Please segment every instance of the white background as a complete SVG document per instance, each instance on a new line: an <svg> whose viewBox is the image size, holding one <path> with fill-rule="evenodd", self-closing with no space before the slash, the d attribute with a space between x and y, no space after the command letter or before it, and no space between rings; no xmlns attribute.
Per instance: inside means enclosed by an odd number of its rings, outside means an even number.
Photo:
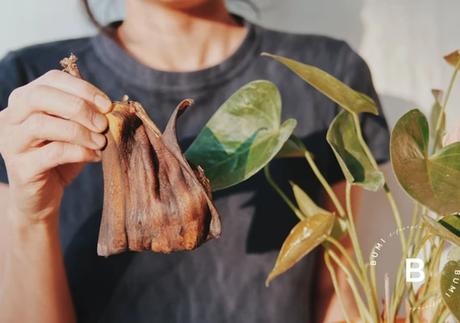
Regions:
<svg viewBox="0 0 460 323"><path fill-rule="evenodd" d="M446 88L452 70L440 57L460 47L460 1L455 0L260 0L255 2L259 9L258 15L241 3L232 3L231 7L258 23L278 30L324 34L347 40L367 61L372 71L375 84L381 97L387 118L392 127L398 117L410 108L419 107L427 112L432 103L430 88ZM11 50L22 46L40 42L92 34L94 30L85 17L77 0L36 0L2 1L1 7L2 17L0 21L0 56ZM388 234L395 229L389 207L382 193L366 193L359 224L362 241L368 250L381 238L388 241L378 259L378 282L382 283L383 272L394 273L399 256L398 239L388 239ZM122 2L111 0L97 0L99 15L109 20L122 15ZM389 177L390 187L395 191L403 213L408 218L411 210L410 203L390 174L388 165L385 170ZM450 129L460 117L460 94L455 94L448 109L448 124ZM460 93L460 81L455 88Z"/></svg>

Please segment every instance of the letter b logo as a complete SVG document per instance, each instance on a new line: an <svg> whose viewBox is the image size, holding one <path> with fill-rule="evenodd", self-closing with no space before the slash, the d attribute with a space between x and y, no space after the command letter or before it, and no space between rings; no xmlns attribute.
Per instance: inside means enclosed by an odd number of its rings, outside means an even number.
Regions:
<svg viewBox="0 0 460 323"><path fill-rule="evenodd" d="M406 282L410 282L415 283L421 282L425 280L425 274L423 270L424 266L424 264L423 260L416 258L407 258L406 261Z"/></svg>

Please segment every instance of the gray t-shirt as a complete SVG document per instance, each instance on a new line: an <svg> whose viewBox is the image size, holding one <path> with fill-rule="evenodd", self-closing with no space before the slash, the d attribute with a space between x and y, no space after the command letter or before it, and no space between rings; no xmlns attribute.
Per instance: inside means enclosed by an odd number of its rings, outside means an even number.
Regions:
<svg viewBox="0 0 460 323"><path fill-rule="evenodd" d="M89 164L65 192L60 219L61 238L68 278L79 322L157 322L161 323L272 322L308 323L312 321L313 304L318 294L316 287L318 268L313 253L266 288L264 282L274 263L281 244L297 220L260 173L239 186L214 194L215 202L221 216L223 232L220 239L209 241L195 251L164 255L150 252L135 253L129 252L105 258L96 256L96 247L103 197L103 185L101 164ZM117 101L126 93L132 99L140 101L161 129L164 125L180 99L193 98L196 104L178 121L178 135L184 148L190 143L213 113L230 95L247 82L258 79L269 79L279 87L283 102L283 119L294 118L299 121L295 133L315 155L316 160L330 183L343 179L339 166L325 139L327 127L339 109L335 104L317 92L280 64L259 55L264 51L286 56L321 68L378 101L366 63L344 42L321 36L281 33L246 22L249 32L238 50L220 64L200 71L181 73L160 71L146 67L131 57L110 38L101 34L94 37L68 40L34 46L11 52L0 63L0 107L7 107L7 98L12 90L59 66L59 60L72 52L78 56L80 70L85 79L99 87ZM322 194L320 185L303 159L274 160L271 168L275 179L289 193L288 179L296 182L320 203ZM363 118L364 135L379 163L388 160L388 130L384 118L365 114ZM8 182L4 164L0 157L0 181Z"/></svg>

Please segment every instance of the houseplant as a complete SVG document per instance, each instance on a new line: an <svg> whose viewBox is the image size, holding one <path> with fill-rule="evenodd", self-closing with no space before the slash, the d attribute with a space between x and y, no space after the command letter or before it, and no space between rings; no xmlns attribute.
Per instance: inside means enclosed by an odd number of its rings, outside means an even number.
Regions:
<svg viewBox="0 0 460 323"><path fill-rule="evenodd" d="M281 124L280 115L281 103L276 86L267 81L253 81L235 93L215 114L186 153L187 158L194 163L203 166L214 190L225 188L248 178L263 167L268 181L299 219L299 223L293 228L283 244L274 267L267 279L267 284L277 276L284 273L319 245L324 246L324 260L329 270L339 301L343 305L343 297L337 283L337 274L333 263L344 272L359 312L361 322L396 322L400 307L406 307L406 322L443 322L450 314L460 320L460 217L456 212L460 212L460 143L454 143L442 148L441 142L445 125L445 110L460 67L460 51L446 56L447 62L455 67L445 98L439 90L433 90L435 101L431 115L431 125L420 110L411 110L400 118L392 132L390 148L392 165L396 176L403 189L415 200L410 233L404 231L397 204L362 135L359 117L361 113L377 113L376 104L367 96L354 90L320 69L284 57L266 54L287 67L308 83L343 108L330 125L327 137L346 179L346 205L342 205L319 170L311 153L306 150L301 141L291 135L296 120L288 120ZM351 188L354 184L372 192L383 189L390 205L399 235L403 256L393 287L385 277L385 298L381 306L378 297L375 267L370 265L371 259L363 254L357 235L351 205ZM291 183L295 201L291 201L273 180L267 164L276 154L278 158L289 157L304 157L338 210L335 214L321 208L295 183ZM425 253L427 280L417 288L404 280L404 259L418 257L421 253ZM447 262L439 273L441 256L447 244L456 246L450 253ZM353 254L348 253L339 240L347 234L352 242ZM260 118L260 106L268 111L269 118ZM425 305L441 297L441 301L430 307ZM352 322L343 309L346 322Z"/></svg>
<svg viewBox="0 0 460 323"><path fill-rule="evenodd" d="M292 187L296 201L296 205L284 194L270 176L268 166L264 167L267 179L300 219L285 241L267 283L290 268L318 245L322 244L324 248L324 258L339 298L343 304L337 282L334 263L343 270L353 294L362 322L394 322L401 306L406 305L408 322L444 322L449 313L460 320L460 259L458 249L453 249L442 271L438 273L442 253L447 243L460 247L460 217L456 212L460 211L460 143L454 143L442 148L441 143L445 125L445 111L460 65L460 52L456 51L444 58L455 68L444 101L442 97L442 91L434 90L435 103L431 114L431 129L425 116L417 109L409 111L398 120L392 132L390 148L393 170L402 187L415 200L410 233L404 231L398 208L385 179L362 136L359 115L364 112L377 113L376 105L370 98L353 90L323 71L283 57L270 55L274 59L285 65L305 81L330 98L343 108L330 125L326 138L333 150L346 179L346 205L342 206L318 169L311 155L300 142L296 140L296 149L303 154L334 203L338 211L337 215L320 208L293 182ZM401 242L403 258L398 269L394 286L390 288L387 276L384 306L379 306L375 267L362 253L356 232L350 194L352 185L358 185L369 191L384 190L391 207ZM416 258L423 250L426 254L425 258L428 277L422 285L416 289L413 284L405 282L404 268L405 258ZM343 232L349 236L353 246L353 255L349 255L338 240ZM442 301L428 310L424 305L441 296ZM347 321L351 320L342 308Z"/></svg>

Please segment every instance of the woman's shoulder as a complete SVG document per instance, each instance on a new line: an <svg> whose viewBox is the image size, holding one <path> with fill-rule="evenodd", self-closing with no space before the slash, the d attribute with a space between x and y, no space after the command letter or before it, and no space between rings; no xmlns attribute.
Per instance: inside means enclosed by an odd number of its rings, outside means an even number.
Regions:
<svg viewBox="0 0 460 323"><path fill-rule="evenodd" d="M17 73L17 77L24 82L28 82L51 69L60 68L59 62L62 58L68 56L71 52L77 55L84 52L88 49L91 37L85 37L83 38L69 39L37 44L10 51L0 60L0 78L4 78L6 73L12 76Z"/></svg>
<svg viewBox="0 0 460 323"><path fill-rule="evenodd" d="M288 32L290 31L280 31L256 25L256 29L260 35L261 43L261 50L294 59L304 63L314 65L327 71L335 75L343 73L347 74L347 70L367 68L366 63L347 42L347 41L329 36L319 34Z"/></svg>
<svg viewBox="0 0 460 323"><path fill-rule="evenodd" d="M78 55L82 54L88 49L91 37L86 38L70 39L39 44L25 47L8 52L0 61L0 82L1 86L0 95L0 109L6 105L7 99L10 93L16 88L26 84L52 69L60 69L59 62L62 58L67 56L71 53Z"/></svg>
<svg viewBox="0 0 460 323"><path fill-rule="evenodd" d="M299 55L305 55L311 53L316 53L336 54L345 51L352 50L348 43L344 40L320 34L304 33L288 31L280 31L258 25L255 27L262 36L262 46L264 47L277 49L281 51Z"/></svg>

